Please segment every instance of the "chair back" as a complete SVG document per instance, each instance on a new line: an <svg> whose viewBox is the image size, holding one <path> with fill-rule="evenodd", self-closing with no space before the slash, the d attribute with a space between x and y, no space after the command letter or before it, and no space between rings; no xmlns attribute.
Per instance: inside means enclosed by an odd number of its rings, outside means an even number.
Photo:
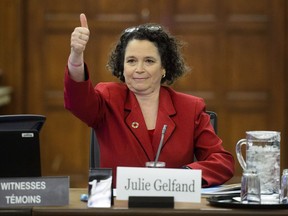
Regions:
<svg viewBox="0 0 288 216"><path fill-rule="evenodd" d="M211 111L206 111L206 112L210 117L210 121L213 127L216 134L217 134L217 128L218 130L217 125L217 114L215 112Z"/></svg>

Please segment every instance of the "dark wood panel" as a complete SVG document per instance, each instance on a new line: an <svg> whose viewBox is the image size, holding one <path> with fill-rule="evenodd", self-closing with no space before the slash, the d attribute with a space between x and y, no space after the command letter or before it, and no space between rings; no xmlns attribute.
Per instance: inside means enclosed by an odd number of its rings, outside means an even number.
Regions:
<svg viewBox="0 0 288 216"><path fill-rule="evenodd" d="M226 74L226 81L227 85L226 88L230 90L244 90L248 91L263 90L269 88L269 80L270 72L268 68L270 63L268 60L270 56L270 45L267 46L269 39L266 34L229 34L227 37L227 45Z"/></svg>
<svg viewBox="0 0 288 216"><path fill-rule="evenodd" d="M116 80L112 75L106 68L108 57L109 54L112 49L112 44L114 44L117 36L119 35L122 30L118 28L114 30L105 28L107 29L100 30L95 28L95 29L96 30L91 32L91 39L88 46L86 50L87 54L86 62L89 64L90 71L91 73L91 77L94 83L99 82Z"/></svg>
<svg viewBox="0 0 288 216"><path fill-rule="evenodd" d="M286 10L285 16L285 20L282 21L285 22L285 35L284 37L285 45L283 46L285 49L284 59L281 58L280 62L284 61L284 68L285 68L284 75L283 79L285 83L288 83L288 67L287 63L288 55L288 12L287 14L288 8L288 1L286 1L285 4L285 12ZM284 138L284 143L286 143L281 146L281 151L286 153L284 154L282 154L281 161L282 167L287 168L288 166L288 151L287 138ZM284 107L285 111L284 122L285 122L284 125L285 129L282 133L282 135L284 131L284 134L287 133L288 129L287 113L288 107L288 88L286 84L283 92L282 92L285 96L285 103ZM280 65L281 68L283 65L281 64Z"/></svg>
<svg viewBox="0 0 288 216"><path fill-rule="evenodd" d="M24 67L24 57L23 52L24 52L23 21L23 2L20 0L2 0L0 3L0 29L1 27L0 36L0 68L1 72L0 77L0 86L10 86L12 89L11 99L10 104L0 107L0 113L5 114L22 113L24 108L25 99L24 96L25 96L24 91L25 85L24 81L25 77L23 73Z"/></svg>
<svg viewBox="0 0 288 216"><path fill-rule="evenodd" d="M79 13L86 12L91 33L89 43L86 49L85 59L89 66L93 83L116 80L106 71L107 56L111 49L112 44L124 28L144 22L158 22L166 25L172 33L180 36L188 44L184 49L185 57L193 72L175 82L174 89L202 97L207 101L207 108L218 112L219 126L219 135L223 139L225 147L235 155L235 145L238 139L243 138L245 131L253 129L280 130L285 134L285 96L284 67L285 62L284 41L284 5L285 1L281 0L237 0L233 1L221 0L205 0L201 1L191 0L131 0L121 1L103 0L63 1L59 4L57 0L47 1L43 4L36 0L29 0L27 7L27 45L28 49L25 74L27 82L27 110L31 112L44 113L48 118L42 133L42 150L43 170L45 175L70 175L72 186L87 185L89 128L63 108L63 69L66 64L70 47L70 35L75 27L79 25ZM236 161L237 167L236 175L241 175L242 171ZM276 85L271 85L271 80L275 81Z"/></svg>
<svg viewBox="0 0 288 216"><path fill-rule="evenodd" d="M45 114L47 118L41 137L41 149L44 175L71 175L71 186L87 186L89 128L63 108L63 71L69 52L70 34L79 23L79 13L86 12L91 32L91 38L85 55L94 83L114 80L105 68L107 57L112 44L123 29L129 26L145 22L158 22L166 25L171 31L188 43L183 52L193 71L174 85L175 89L205 98L208 108L217 112L219 121L219 134L228 150L234 153L234 147L238 139L243 138L245 131L255 129L280 130L282 134L281 148L282 152L281 161L283 167L288 167L286 138L287 128L286 114L288 89L286 85L287 78L288 4L285 0L144 0L127 0L123 1L105 0L65 0L61 1L55 0L44 1L32 0L0 0L0 27L6 31L0 31L0 68L4 73L0 80L0 85L8 85L13 87L12 101L8 106L0 108L0 114L30 113ZM241 169L236 161L237 168L236 175L241 175Z"/></svg>
<svg viewBox="0 0 288 216"><path fill-rule="evenodd" d="M176 89L185 90L189 89L193 94L197 93L206 99L208 108L213 109L218 113L219 121L219 133L223 140L225 146L233 152L237 138L243 137L245 130L285 130L283 118L279 116L285 116L284 107L285 101L280 102L280 97L284 100L283 91L284 86L283 79L284 72L283 67L283 46L279 45L285 40L279 38L283 38L284 20L284 11L279 8L284 6L283 1L250 1L241 0L237 1L190 1L194 8L188 6L188 1L178 1L176 8L183 8L183 10L179 9L173 14L175 24L174 31L183 36L184 40L189 41L190 46L186 54L190 57L189 63L198 67L203 67L200 72L196 74L197 78L193 79L193 75L175 85ZM210 43L210 49L206 47L198 47L203 35L212 37L217 43ZM236 175L241 175L241 170L236 161L237 167ZM212 69L214 75L208 76L206 70ZM211 91L207 92L207 87L210 83ZM239 118L246 123L238 123ZM281 35L277 40L276 34ZM193 37L197 43L193 44ZM270 82L278 84L273 86ZM287 157L285 153L282 158Z"/></svg>
<svg viewBox="0 0 288 216"><path fill-rule="evenodd" d="M194 16L196 17L200 15L207 15L214 16L217 14L218 8L219 7L223 6L224 5L219 2L221 1L209 0L204 0L200 1L194 0L186 1L188 0L178 0L177 2L173 1L173 6L174 12L173 10L173 15L182 15L189 14L189 16Z"/></svg>
<svg viewBox="0 0 288 216"><path fill-rule="evenodd" d="M186 61L189 61L189 65L191 69L188 75L179 79L176 83L174 87L182 91L187 91L191 90L191 86L194 91L200 90L201 91L215 91L215 81L220 74L215 73L217 66L217 62L218 58L215 54L218 49L217 36L214 34L208 34L203 33L193 34L187 32L181 34L185 41L184 54Z"/></svg>
<svg viewBox="0 0 288 216"><path fill-rule="evenodd" d="M254 15L266 13L268 10L269 12L270 5L273 4L272 1L268 0L255 0L251 1L247 0L232 0L234 1L225 0L225 7L228 13L231 14L249 14Z"/></svg>
<svg viewBox="0 0 288 216"><path fill-rule="evenodd" d="M90 131L86 125L80 122L70 113L63 109L62 110L56 109L51 109L45 113L48 117L41 133L41 157L43 173L42 174L46 176L50 176L61 175L70 176L70 181L71 187L86 187L87 185L89 164L88 165L89 153L89 136Z"/></svg>
<svg viewBox="0 0 288 216"><path fill-rule="evenodd" d="M64 75L63 71L67 63L67 57L70 51L70 35L65 33L55 32L50 32L46 34L42 43L42 55L46 57L43 60L43 64L44 66L41 71L43 75L43 79L45 80L44 84L45 90L50 90L48 91L54 90L63 91L63 83Z"/></svg>

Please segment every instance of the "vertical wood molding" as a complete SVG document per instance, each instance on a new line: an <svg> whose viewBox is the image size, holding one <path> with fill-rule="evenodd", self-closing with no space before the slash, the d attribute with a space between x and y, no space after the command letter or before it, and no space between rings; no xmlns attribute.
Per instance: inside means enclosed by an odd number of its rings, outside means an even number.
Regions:
<svg viewBox="0 0 288 216"><path fill-rule="evenodd" d="M23 76L24 78L23 67L24 59L23 52L24 41L23 38L23 31L24 27L23 22L24 17L23 4L23 0L0 0L0 29L1 27L0 36L0 67L3 73L0 80L0 85L8 86L12 87L11 103L5 106L0 108L1 113L9 114L22 113L25 101L24 100L24 84Z"/></svg>
<svg viewBox="0 0 288 216"><path fill-rule="evenodd" d="M285 93L284 91L285 97L285 108L284 106L285 114L283 118L283 119L285 123L285 128L283 135L286 137L288 130L288 116L287 112L288 108L288 84L287 86L288 80L288 1L285 1L285 44L284 64L285 70L285 78L284 76L285 84ZM282 168L288 168L288 148L287 141L288 143L288 138L285 138L285 142L286 143L282 142L282 148L285 153L286 154L282 154L282 161L281 159Z"/></svg>
<svg viewBox="0 0 288 216"><path fill-rule="evenodd" d="M44 10L42 1L34 0L27 0L26 3L26 22L25 29L27 34L25 43L27 48L25 52L27 56L25 63L25 86L26 92L25 105L25 109L29 112L41 114L44 114L43 99L43 91L45 87L45 74L42 72L45 67L43 63L43 58L45 58L45 50L43 50L43 44L45 39L44 30L45 26L43 21L44 17L43 9ZM54 48L57 49L57 47Z"/></svg>

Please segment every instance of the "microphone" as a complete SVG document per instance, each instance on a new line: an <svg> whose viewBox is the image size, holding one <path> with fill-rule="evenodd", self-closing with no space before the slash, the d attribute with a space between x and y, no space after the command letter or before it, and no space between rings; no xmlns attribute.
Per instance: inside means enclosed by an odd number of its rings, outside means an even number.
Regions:
<svg viewBox="0 0 288 216"><path fill-rule="evenodd" d="M162 129L161 137L157 152L156 157L154 161L154 166L155 168L158 161L160 153L160 152L162 148L163 143L165 134L167 129L167 125L164 125Z"/></svg>

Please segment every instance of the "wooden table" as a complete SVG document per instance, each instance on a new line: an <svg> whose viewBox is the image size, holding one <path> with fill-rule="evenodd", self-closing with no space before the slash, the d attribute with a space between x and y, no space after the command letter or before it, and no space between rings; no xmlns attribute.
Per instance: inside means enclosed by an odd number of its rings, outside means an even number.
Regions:
<svg viewBox="0 0 288 216"><path fill-rule="evenodd" d="M59 215L63 216L76 215L86 215L109 216L119 215L122 216L126 215L137 216L177 216L181 215L206 216L228 216L226 215L237 216L243 215L247 216L251 215L256 216L264 215L268 216L281 215L288 215L288 209L275 209L260 209L231 209L214 207L210 206L206 199L207 198L202 198L202 202L198 204L184 203L176 203L174 209L138 208L129 209L127 203L123 201L115 201L113 208L87 208L87 203L81 202L80 199L80 195L83 193L87 193L87 190L83 189L71 189L70 194L70 203L68 206L56 207L33 207L32 214L34 216L47 216L51 215L55 216Z"/></svg>
<svg viewBox="0 0 288 216"><path fill-rule="evenodd" d="M3 216L31 216L32 214L32 207L21 207L19 208L0 208L0 215Z"/></svg>

